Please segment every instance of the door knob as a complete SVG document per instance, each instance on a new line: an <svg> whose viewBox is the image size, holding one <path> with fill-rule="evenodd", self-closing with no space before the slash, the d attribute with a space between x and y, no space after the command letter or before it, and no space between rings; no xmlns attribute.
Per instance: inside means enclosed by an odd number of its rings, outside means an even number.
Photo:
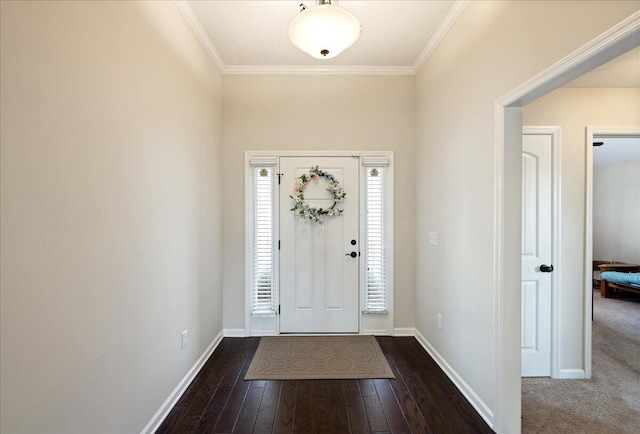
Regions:
<svg viewBox="0 0 640 434"><path fill-rule="evenodd" d="M353 251L350 253L345 254L345 256L351 256L352 258L356 258L358 256L357 252Z"/></svg>
<svg viewBox="0 0 640 434"><path fill-rule="evenodd" d="M553 271L554 269L553 265L549 265L543 264L541 265L540 266L540 271L545 273L549 273Z"/></svg>

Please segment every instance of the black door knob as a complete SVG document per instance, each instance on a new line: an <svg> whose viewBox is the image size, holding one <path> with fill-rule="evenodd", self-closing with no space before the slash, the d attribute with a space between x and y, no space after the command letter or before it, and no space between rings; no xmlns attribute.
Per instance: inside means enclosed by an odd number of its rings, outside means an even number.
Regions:
<svg viewBox="0 0 640 434"><path fill-rule="evenodd" d="M540 267L540 271L545 273L549 273L553 271L554 269L553 265L549 265L543 264Z"/></svg>
<svg viewBox="0 0 640 434"><path fill-rule="evenodd" d="M352 258L356 258L358 256L357 252L353 251L353 252L345 254L345 256L351 256Z"/></svg>

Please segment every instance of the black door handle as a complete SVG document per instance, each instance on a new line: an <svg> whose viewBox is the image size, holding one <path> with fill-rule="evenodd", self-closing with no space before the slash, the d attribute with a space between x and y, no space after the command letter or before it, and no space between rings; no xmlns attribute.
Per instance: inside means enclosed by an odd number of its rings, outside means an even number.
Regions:
<svg viewBox="0 0 640 434"><path fill-rule="evenodd" d="M554 269L553 265L549 265L543 264L541 265L540 266L540 271L545 273L549 273L553 271Z"/></svg>
<svg viewBox="0 0 640 434"><path fill-rule="evenodd" d="M353 251L350 253L345 254L345 256L351 256L352 258L356 258L358 256L357 252Z"/></svg>

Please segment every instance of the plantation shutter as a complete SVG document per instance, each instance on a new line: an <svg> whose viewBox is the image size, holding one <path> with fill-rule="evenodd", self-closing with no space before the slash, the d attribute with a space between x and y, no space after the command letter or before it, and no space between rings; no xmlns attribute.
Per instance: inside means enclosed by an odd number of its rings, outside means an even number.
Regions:
<svg viewBox="0 0 640 434"><path fill-rule="evenodd" d="M386 180L388 159L370 158L364 160L365 168L365 259L366 263L365 284L365 299L363 313L373 313L384 314L388 312L387 295L388 291L387 270L388 241L387 184Z"/></svg>
<svg viewBox="0 0 640 434"><path fill-rule="evenodd" d="M275 272L276 256L274 245L275 235L274 221L275 200L275 188L274 183L275 159L262 157L251 161L253 177L253 209L252 234L253 260L251 266L251 281L253 298L252 307L252 315L257 316L261 314L273 314L276 310L276 301L277 273Z"/></svg>

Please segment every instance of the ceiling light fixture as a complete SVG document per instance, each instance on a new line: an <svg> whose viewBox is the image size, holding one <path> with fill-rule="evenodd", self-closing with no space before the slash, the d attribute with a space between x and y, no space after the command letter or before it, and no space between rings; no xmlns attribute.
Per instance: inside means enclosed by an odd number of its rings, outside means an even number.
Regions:
<svg viewBox="0 0 640 434"><path fill-rule="evenodd" d="M322 59L327 59L335 57L356 42L361 32L361 25L353 14L345 9L331 4L331 0L318 0L316 5L309 8L301 4L302 9L299 15L294 18L289 28L289 37L295 46L315 58Z"/></svg>

